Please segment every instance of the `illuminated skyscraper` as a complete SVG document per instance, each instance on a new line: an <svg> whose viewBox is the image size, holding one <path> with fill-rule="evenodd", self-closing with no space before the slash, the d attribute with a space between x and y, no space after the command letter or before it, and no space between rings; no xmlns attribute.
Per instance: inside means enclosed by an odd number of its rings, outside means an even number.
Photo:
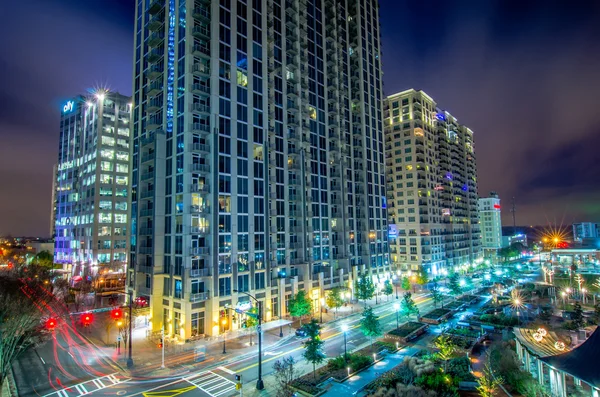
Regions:
<svg viewBox="0 0 600 397"><path fill-rule="evenodd" d="M321 298L334 286L347 287L360 270L384 277L388 264L383 138L379 19L377 0L237 0L137 1L134 77L134 150L133 229L136 237L132 249L131 284L137 296L146 296L150 300L153 327L181 337L218 333L225 314L225 329L240 327L225 308L246 304L248 291L263 303L265 322L287 314L287 299L300 288L308 291L316 311L321 310Z"/></svg>
<svg viewBox="0 0 600 397"><path fill-rule="evenodd" d="M502 235L501 212L500 200L498 196L495 192L491 192L489 197L483 198L479 198L478 203L478 207L482 239L482 246L484 257L495 262L497 257L497 252L502 246Z"/></svg>
<svg viewBox="0 0 600 397"><path fill-rule="evenodd" d="M130 132L131 98L115 93L104 92L88 97L79 96L66 102L61 109L59 152L55 178L55 262L62 263L65 269L71 269L75 281L88 277L92 279L101 272L125 273L128 258L129 244L128 228L130 185Z"/></svg>
<svg viewBox="0 0 600 397"><path fill-rule="evenodd" d="M460 265L471 264L481 259L481 239L478 219L476 166L472 131L459 123L451 114L438 108L434 100L424 92L410 89L387 97L385 107L387 192L390 200L388 214L390 226L390 259L397 271L410 272L420 271L422 265L431 276L440 274L443 270L449 271Z"/></svg>

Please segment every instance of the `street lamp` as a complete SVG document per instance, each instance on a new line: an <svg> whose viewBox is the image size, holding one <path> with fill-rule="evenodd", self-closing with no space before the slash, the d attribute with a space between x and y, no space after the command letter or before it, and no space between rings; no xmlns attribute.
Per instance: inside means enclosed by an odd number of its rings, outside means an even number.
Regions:
<svg viewBox="0 0 600 397"><path fill-rule="evenodd" d="M128 351L127 367L132 368L134 364L133 365L132 352L132 341L133 337L132 332L132 326L133 320L132 313L133 291L134 290L130 290L129 293L129 337L128 344L129 342Z"/></svg>
<svg viewBox="0 0 600 397"><path fill-rule="evenodd" d="M264 385L262 377L262 316L262 305L260 301L254 296L246 292L241 291L237 290L233 290L234 292L241 293L245 294L256 302L258 309L258 324L257 328L258 348L258 377L256 387L259 391L264 389Z"/></svg>
<svg viewBox="0 0 600 397"><path fill-rule="evenodd" d="M393 306L396 312L397 329L398 327L399 329L399 314L400 304L397 302L395 302Z"/></svg>
<svg viewBox="0 0 600 397"><path fill-rule="evenodd" d="M346 334L349 328L347 324L342 324L341 328L344 336L344 355L346 362L347 360L347 345Z"/></svg>
<svg viewBox="0 0 600 397"><path fill-rule="evenodd" d="M224 317L222 320L222 326L223 324L222 330L223 328L223 354L226 354L226 341L225 330L225 326L227 322L227 321Z"/></svg>
<svg viewBox="0 0 600 397"><path fill-rule="evenodd" d="M325 303L325 299L324 298L320 298L320 322L322 325L323 321L323 307Z"/></svg>

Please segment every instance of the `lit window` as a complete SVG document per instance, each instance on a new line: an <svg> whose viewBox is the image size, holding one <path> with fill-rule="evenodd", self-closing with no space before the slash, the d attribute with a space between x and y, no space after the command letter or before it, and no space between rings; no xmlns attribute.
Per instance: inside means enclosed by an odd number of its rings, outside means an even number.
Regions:
<svg viewBox="0 0 600 397"><path fill-rule="evenodd" d="M117 164L117 172L122 173L127 173L128 171L128 165L126 164Z"/></svg>
<svg viewBox="0 0 600 397"><path fill-rule="evenodd" d="M108 210L112 209L112 203L111 201L107 201L101 200L99 203L99 208L104 210Z"/></svg>
<svg viewBox="0 0 600 397"><path fill-rule="evenodd" d="M109 159L113 159L114 157L114 150L104 149L102 149L101 152L101 157L104 158Z"/></svg>
<svg viewBox="0 0 600 397"><path fill-rule="evenodd" d="M117 160L126 161L130 160L129 159L129 154L126 152L119 151L116 155Z"/></svg>
<svg viewBox="0 0 600 397"><path fill-rule="evenodd" d="M101 161L101 170L104 171L112 171L113 169L113 164L109 161Z"/></svg>
<svg viewBox="0 0 600 397"><path fill-rule="evenodd" d="M237 72L237 83L239 86L246 87L248 84L248 80L247 73L244 71L238 69Z"/></svg>
<svg viewBox="0 0 600 397"><path fill-rule="evenodd" d="M112 184L113 182L113 178L111 175L105 174L101 174L100 178L100 182L104 184Z"/></svg>
<svg viewBox="0 0 600 397"><path fill-rule="evenodd" d="M118 176L117 175L116 180L117 185L127 185L128 181L128 177L126 176Z"/></svg>
<svg viewBox="0 0 600 397"><path fill-rule="evenodd" d="M102 145L111 146L111 147L115 145L115 140L113 137L103 136L102 137L101 142L102 140Z"/></svg>
<svg viewBox="0 0 600 397"><path fill-rule="evenodd" d="M99 223L111 223L112 221L112 214L108 213L99 213L98 215L99 219Z"/></svg>
<svg viewBox="0 0 600 397"><path fill-rule="evenodd" d="M125 214L115 214L115 223L126 223L127 221L127 215Z"/></svg>

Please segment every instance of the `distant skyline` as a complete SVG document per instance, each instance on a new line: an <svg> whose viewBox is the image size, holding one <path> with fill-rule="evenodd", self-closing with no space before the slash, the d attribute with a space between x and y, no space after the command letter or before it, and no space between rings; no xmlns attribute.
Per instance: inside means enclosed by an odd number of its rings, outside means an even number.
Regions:
<svg viewBox="0 0 600 397"><path fill-rule="evenodd" d="M581 221L600 221L600 162L596 161L600 138L600 114L597 110L600 87L600 2L589 1L553 2L532 1L436 2L424 4L418 2L383 0L381 4L385 95L411 88L422 89L473 131L478 165L479 194L483 197L496 190L502 201L504 226L511 226L510 199L515 195L517 208L517 225L566 224ZM0 43L0 75L3 79L0 92L0 168L2 172L0 195L0 234L47 236L50 222L52 169L57 157L60 107L64 100L95 87L106 87L126 95L131 95L134 2L130 0L87 0L81 3L62 0L29 0L24 2L10 2L2 7L3 14L11 16L0 27L0 34L11 39Z"/></svg>

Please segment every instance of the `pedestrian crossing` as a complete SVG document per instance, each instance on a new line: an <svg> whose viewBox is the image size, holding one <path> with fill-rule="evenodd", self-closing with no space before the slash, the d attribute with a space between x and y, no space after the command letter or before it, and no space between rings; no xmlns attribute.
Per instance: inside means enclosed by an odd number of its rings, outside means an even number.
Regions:
<svg viewBox="0 0 600 397"><path fill-rule="evenodd" d="M112 374L97 378L61 389L46 395L43 397L75 397L89 394L129 380L129 378L117 378L117 372Z"/></svg>
<svg viewBox="0 0 600 397"><path fill-rule="evenodd" d="M233 394L235 390L235 382L232 381L212 371L206 371L183 379L193 385L207 394L212 397L227 397Z"/></svg>

